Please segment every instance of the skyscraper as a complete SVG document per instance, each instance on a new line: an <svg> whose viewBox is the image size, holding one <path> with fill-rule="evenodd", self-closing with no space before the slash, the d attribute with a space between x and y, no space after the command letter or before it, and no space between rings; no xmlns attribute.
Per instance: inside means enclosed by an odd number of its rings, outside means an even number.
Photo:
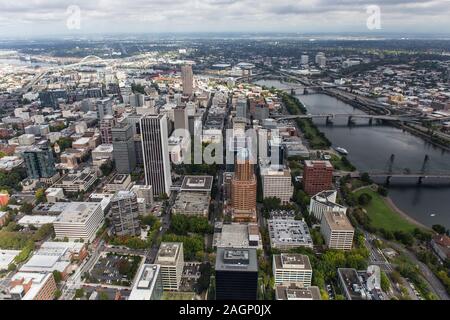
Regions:
<svg viewBox="0 0 450 320"><path fill-rule="evenodd" d="M108 115L113 115L112 103L112 99L111 98L108 98L104 99L97 101L96 105L97 109L97 113L99 121L102 121L105 116Z"/></svg>
<svg viewBox="0 0 450 320"><path fill-rule="evenodd" d="M168 116L160 114L161 115L148 115L142 118L141 121L142 147L145 173L146 185L152 185L153 189L153 194L156 198L165 193L170 196L170 188L172 183L169 152L168 149L168 140L167 117Z"/></svg>
<svg viewBox="0 0 450 320"><path fill-rule="evenodd" d="M308 195L312 196L322 191L328 190L332 189L332 182L334 169L332 165L329 161L314 161L307 160L305 163L303 175L303 184L304 190Z"/></svg>
<svg viewBox="0 0 450 320"><path fill-rule="evenodd" d="M181 66L181 73L183 89L183 94L186 95L191 96L193 93L193 75L192 66L188 64Z"/></svg>
<svg viewBox="0 0 450 320"><path fill-rule="evenodd" d="M134 171L136 167L135 142L134 143L133 129L131 125L124 123L122 123L111 129L112 137L113 151L113 155L115 162L117 172L121 174L128 174Z"/></svg>
<svg viewBox="0 0 450 320"><path fill-rule="evenodd" d="M139 212L139 208L136 193L129 191L118 191L114 196L111 201L111 207L112 221L114 229L115 234L119 236L139 236L141 232L140 231Z"/></svg>
<svg viewBox="0 0 450 320"><path fill-rule="evenodd" d="M103 119L100 123L100 130L102 142L102 144L112 144L112 129L116 122L114 117L110 115L105 115Z"/></svg>
<svg viewBox="0 0 450 320"><path fill-rule="evenodd" d="M257 254L256 249L241 249L217 248L216 267L216 300L257 300L258 282L258 271Z"/></svg>
<svg viewBox="0 0 450 320"><path fill-rule="evenodd" d="M251 162L249 150L245 148L243 148L237 153L235 174L233 179L231 188L233 212L233 220L238 221L247 221L256 222L257 218L256 213L256 202L257 182L253 166Z"/></svg>
<svg viewBox="0 0 450 320"><path fill-rule="evenodd" d="M189 130L188 118L187 113L185 107L180 107L180 106L174 109L174 128L175 130L180 129Z"/></svg>
<svg viewBox="0 0 450 320"><path fill-rule="evenodd" d="M178 291L180 288L181 280L183 272L184 264L184 256L183 243L179 242L170 243L168 242L163 242L161 244L155 260L155 264L161 265L161 270L162 282L164 290L173 291Z"/></svg>
<svg viewBox="0 0 450 320"><path fill-rule="evenodd" d="M38 145L26 150L23 154L28 176L33 179L50 178L54 176L57 172L55 167L55 163L52 151L49 146L47 141L41 141Z"/></svg>

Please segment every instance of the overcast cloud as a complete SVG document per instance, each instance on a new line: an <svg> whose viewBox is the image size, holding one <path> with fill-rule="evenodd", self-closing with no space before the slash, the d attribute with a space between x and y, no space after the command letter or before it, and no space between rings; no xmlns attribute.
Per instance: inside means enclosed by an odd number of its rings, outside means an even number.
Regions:
<svg viewBox="0 0 450 320"><path fill-rule="evenodd" d="M435 32L444 33L450 31L450 0L322 0L155 0L41 0L0 0L0 37L5 37L42 35L108 33L123 32L261 32L354 32L369 32L366 26L368 15L365 9L370 5L378 5L381 10L381 23L382 31L391 32ZM68 7L75 5L81 9L81 29L67 29Z"/></svg>

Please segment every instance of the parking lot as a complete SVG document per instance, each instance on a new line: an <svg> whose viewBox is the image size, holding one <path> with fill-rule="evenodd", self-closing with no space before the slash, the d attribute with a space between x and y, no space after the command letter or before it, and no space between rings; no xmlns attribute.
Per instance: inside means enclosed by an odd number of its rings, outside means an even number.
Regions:
<svg viewBox="0 0 450 320"><path fill-rule="evenodd" d="M131 286L134 277L140 264L142 257L138 256L131 256L108 253L102 255L97 262L89 272L89 274L85 281L88 283L101 284L117 286L123 286L127 287Z"/></svg>
<svg viewBox="0 0 450 320"><path fill-rule="evenodd" d="M180 291L185 292L193 292L198 279L200 276L200 267L201 263L190 262L186 262L184 267L183 272L180 288Z"/></svg>

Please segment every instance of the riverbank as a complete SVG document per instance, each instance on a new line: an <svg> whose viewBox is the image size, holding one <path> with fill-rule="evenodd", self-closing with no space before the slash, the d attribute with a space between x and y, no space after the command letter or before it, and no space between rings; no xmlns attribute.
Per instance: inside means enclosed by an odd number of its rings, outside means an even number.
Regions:
<svg viewBox="0 0 450 320"><path fill-rule="evenodd" d="M308 140L310 148L314 150L319 150L326 149L330 148L332 144L324 134L324 133L319 130L312 120L308 119L295 119L296 123L299 128L303 133L305 138ZM294 96L285 92L278 90L278 96L280 96L285 107L287 111L290 115L303 115L307 113L306 109L302 103Z"/></svg>
<svg viewBox="0 0 450 320"><path fill-rule="evenodd" d="M386 197L384 200L391 208L391 209L403 218L409 222L419 227L429 231L431 231L433 230L429 227L416 220L397 207L390 197Z"/></svg>
<svg viewBox="0 0 450 320"><path fill-rule="evenodd" d="M369 204L362 207L366 210L367 214L371 220L371 226L377 229L382 229L393 232L398 231L411 232L416 228L420 228L429 231L430 228L409 216L395 205L389 197L383 197L375 191L374 191L371 186L360 188L353 193L358 197L364 193L368 194L372 199Z"/></svg>

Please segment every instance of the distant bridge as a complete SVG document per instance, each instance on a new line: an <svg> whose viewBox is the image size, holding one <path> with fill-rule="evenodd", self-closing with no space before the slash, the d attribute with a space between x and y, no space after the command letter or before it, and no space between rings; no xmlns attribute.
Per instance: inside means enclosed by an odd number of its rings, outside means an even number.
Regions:
<svg viewBox="0 0 450 320"><path fill-rule="evenodd" d="M395 156L396 155L392 154L389 159L386 170L375 170L366 172L370 177L372 179L384 179L388 186L392 179L400 179L404 178L415 179L418 181L418 184L422 184L426 179L437 180L442 181L450 183L450 169L445 171L428 170L428 168L430 157L427 155L425 155L422 165L421 169L414 171L407 168L403 169L394 169ZM343 177L348 175L352 178L360 178L362 175L362 173L356 171L351 173L340 171L335 171L334 176L337 177Z"/></svg>
<svg viewBox="0 0 450 320"><path fill-rule="evenodd" d="M365 119L369 119L370 124L374 120L390 121L405 122L414 122L419 120L416 116L399 116L381 115L359 114L353 114L343 113L341 114L321 114L287 115L275 115L271 117L277 120L283 120L306 119L326 119L327 123L332 123L334 118L347 118L349 123L352 123L355 118Z"/></svg>
<svg viewBox="0 0 450 320"><path fill-rule="evenodd" d="M51 72L62 70L69 69L80 66L87 65L103 63L108 64L112 62L112 60L106 60L94 55L89 55L80 60L79 62L71 64L52 67L48 68L44 70L38 74L26 85L22 88L22 92L25 93L27 92L35 85L46 75Z"/></svg>

